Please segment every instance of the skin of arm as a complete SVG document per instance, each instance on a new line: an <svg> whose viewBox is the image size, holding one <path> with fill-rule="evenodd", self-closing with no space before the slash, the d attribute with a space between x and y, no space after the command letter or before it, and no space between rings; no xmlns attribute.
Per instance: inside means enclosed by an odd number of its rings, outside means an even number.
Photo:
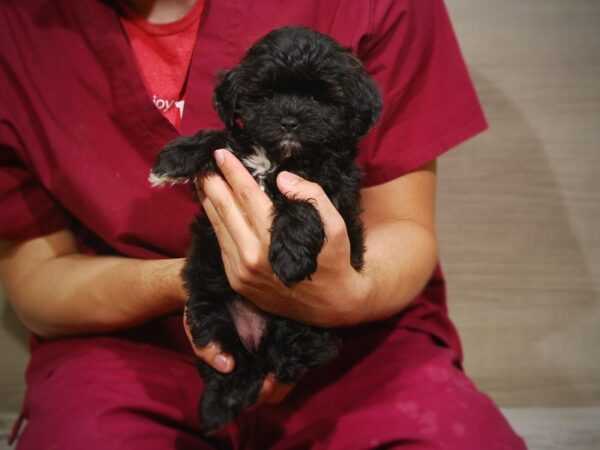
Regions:
<svg viewBox="0 0 600 450"><path fill-rule="evenodd" d="M164 314L182 310L186 295L179 275L184 259L146 260L108 256L87 256L79 253L73 234L66 229L48 235L20 242L0 242L0 277L11 303L19 317L30 330L43 337L50 338L59 336L108 332L132 327Z"/></svg>

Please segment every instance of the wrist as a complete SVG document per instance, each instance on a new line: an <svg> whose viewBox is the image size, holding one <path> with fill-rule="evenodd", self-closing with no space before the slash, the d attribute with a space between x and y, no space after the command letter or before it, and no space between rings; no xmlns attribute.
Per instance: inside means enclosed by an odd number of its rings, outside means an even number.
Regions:
<svg viewBox="0 0 600 450"><path fill-rule="evenodd" d="M183 310L187 296L181 276L181 272L184 263L184 259L164 259L160 260L145 261L145 268L141 282L145 285L148 290L148 298L153 298L158 310L157 314L166 314Z"/></svg>
<svg viewBox="0 0 600 450"><path fill-rule="evenodd" d="M171 261L171 278L173 285L173 298L177 305L184 306L187 300L188 296L187 290L185 288L181 273L185 262L185 258L179 258Z"/></svg>
<svg viewBox="0 0 600 450"><path fill-rule="evenodd" d="M345 291L347 295L340 295L340 291L336 289L332 291L332 295L336 304L326 326L339 327L348 327L360 324L369 320L370 313L369 312L372 307L373 291L374 282L372 278L366 270L358 272L351 268L351 272L347 278L346 287Z"/></svg>

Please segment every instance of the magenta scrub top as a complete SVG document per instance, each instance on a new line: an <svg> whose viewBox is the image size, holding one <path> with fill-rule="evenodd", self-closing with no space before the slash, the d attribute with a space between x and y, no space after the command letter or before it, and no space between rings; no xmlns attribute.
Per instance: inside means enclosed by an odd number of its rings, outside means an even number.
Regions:
<svg viewBox="0 0 600 450"><path fill-rule="evenodd" d="M206 128L223 128L211 105L215 79L220 70L234 66L253 42L274 28L285 25L304 25L325 33L353 49L380 86L385 103L381 120L362 143L359 159L365 173L364 186L377 185L409 173L487 127L442 0L302 0L205 1L187 83L185 108L179 132L157 110L148 94L114 7L106 0L17 0L0 4L0 211L0 238L22 240L69 228L76 234L81 251L90 254L113 254L139 258L184 257L191 238L187 227L198 207L187 187L153 190L146 179L157 154L168 140ZM180 314L155 320L132 330L104 335L50 340L32 336L25 415L29 420L21 441L24 449L34 436L50 436L67 422L81 430L86 427L74 419L90 409L100 412L109 399L86 398L91 389L77 389L75 379L93 383L110 372L109 388L118 382L131 382L132 408L145 409L159 396L171 405L160 414L172 414L187 424L170 428L192 432L197 424L194 410L201 385L193 370L191 350L182 330ZM408 349L416 349L426 340L440 351L447 352L457 372L463 356L458 336L447 314L444 279L439 265L425 289L402 313L380 324L345 330L347 339L366 351L342 355L337 367L357 368L372 355L381 354L394 361L402 361ZM348 388L317 373L302 381L292 397L310 392L310 386L322 393ZM233 445L249 433L249 423L273 423L273 415L260 420L258 412L241 421ZM63 417L54 409L41 414L53 395L64 410ZM133 386L143 373L156 377L142 388ZM456 435L469 434L466 424L455 425ZM407 333L423 342L405 347ZM113 440L96 448L116 448L114 431L109 431ZM173 385L173 379L185 380L190 391ZM296 405L302 417L315 416ZM285 422L301 428L301 418ZM66 396L78 403L68 409ZM387 376L398 369L381 368ZM373 381L361 376L365 387ZM115 420L110 423L128 424L127 420ZM86 432L88 449L93 440ZM129 432L137 427L121 425Z"/></svg>

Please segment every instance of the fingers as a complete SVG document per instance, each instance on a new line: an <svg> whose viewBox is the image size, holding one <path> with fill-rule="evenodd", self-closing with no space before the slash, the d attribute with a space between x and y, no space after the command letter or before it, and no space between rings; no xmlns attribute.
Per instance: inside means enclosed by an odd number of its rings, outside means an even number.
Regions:
<svg viewBox="0 0 600 450"><path fill-rule="evenodd" d="M233 286L239 290L255 272L259 272L268 265L266 248L270 240L271 213L272 203L237 158L227 150L216 150L215 159L219 163L224 177L212 176L200 181L200 189L199 196L208 217L212 224L219 241L228 277Z"/></svg>
<svg viewBox="0 0 600 450"><path fill-rule="evenodd" d="M230 212L225 213L223 207L220 213L208 197L200 194L205 211L215 231L219 244L226 273L233 289L242 294L244 287L255 281L254 275L260 272L268 264L266 251L264 249L264 243L248 224L237 205L233 205ZM221 178L220 183L225 183ZM220 197L218 201L224 201Z"/></svg>
<svg viewBox="0 0 600 450"><path fill-rule="evenodd" d="M290 172L282 171L277 178L277 185L281 192L289 198L311 201L319 212L324 225L325 233L328 239L339 237L347 237L347 231L345 223L343 219L322 188L317 184L306 180Z"/></svg>
<svg viewBox="0 0 600 450"><path fill-rule="evenodd" d="M224 178L231 189L233 196L240 207L246 214L248 219L256 231L263 233L269 229L271 224L271 210L272 204L270 200L247 170L237 158L229 151L221 149L215 151L215 159L222 173Z"/></svg>
<svg viewBox="0 0 600 450"><path fill-rule="evenodd" d="M232 357L221 352L220 347L216 344L211 342L207 346L199 348L195 347L194 349L196 356L217 370L224 373L228 373L232 371L234 366L234 361Z"/></svg>
<svg viewBox="0 0 600 450"><path fill-rule="evenodd" d="M204 347L196 347L193 343L193 339L187 321L187 310L183 317L183 324L185 332L190 342L197 357L213 367L215 369L221 372L226 373L231 372L234 368L235 363L233 358L229 355L222 353L218 345L213 342Z"/></svg>
<svg viewBox="0 0 600 450"><path fill-rule="evenodd" d="M199 194L199 198L210 221L213 226L221 244L225 244L229 241L234 242L239 249L254 243L257 240L254 232L249 223L248 218L239 207L230 188L222 178L217 176L214 176L202 181L202 190Z"/></svg>
<svg viewBox="0 0 600 450"><path fill-rule="evenodd" d="M255 255L259 253L259 246L269 241L269 231L272 221L271 214L272 204L269 198L262 191L254 179L237 158L230 152L226 150L216 150L215 159L219 165L224 178L213 176L200 180L200 190L204 192L206 199L202 201L208 216L219 235L219 228L227 229L229 234L240 249L246 249L248 254ZM206 198L212 206L207 208Z"/></svg>

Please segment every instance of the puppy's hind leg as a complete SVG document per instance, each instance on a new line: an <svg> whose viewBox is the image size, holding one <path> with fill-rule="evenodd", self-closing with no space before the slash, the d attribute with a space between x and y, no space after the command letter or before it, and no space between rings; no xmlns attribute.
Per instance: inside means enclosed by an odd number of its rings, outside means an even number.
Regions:
<svg viewBox="0 0 600 450"><path fill-rule="evenodd" d="M231 143L226 132L209 130L200 132L193 136L180 137L168 143L159 154L155 165L150 174L149 179L153 186L160 186L167 184L185 183L200 174L219 173L213 158L213 150L229 147Z"/></svg>
<svg viewBox="0 0 600 450"><path fill-rule="evenodd" d="M202 361L198 361L198 367L205 381L205 388L203 392L199 410L201 430L205 433L210 434L225 425L237 419L240 413L257 402L266 372L251 361L252 357L248 355L242 356L238 355L236 359L236 367L231 374L221 374Z"/></svg>
<svg viewBox="0 0 600 450"><path fill-rule="evenodd" d="M202 431L209 434L222 426L236 419L240 412L257 401L266 371L261 367L256 358L245 349L238 336L236 328L229 315L225 306L227 300L217 301L205 301L192 297L188 303L187 319L195 346L202 347L214 342L226 353L231 355L235 361L233 372L225 374L219 372L201 360L197 360L197 367L205 382L205 386L200 403L199 410Z"/></svg>
<svg viewBox="0 0 600 450"><path fill-rule="evenodd" d="M187 321L196 347L204 347L212 342L218 345L224 353L231 355L235 362L233 372L223 374L201 360L197 360L197 367L205 381L205 386L199 407L200 423L203 432L210 433L237 418L242 411L255 403L258 399L263 380L266 376L266 365L255 353L251 352L243 345L227 305L231 302L225 296L213 293L210 300L205 300L202 295L193 295L188 302ZM218 287L219 280L210 277L204 280L207 287ZM209 269L205 267L205 273Z"/></svg>

